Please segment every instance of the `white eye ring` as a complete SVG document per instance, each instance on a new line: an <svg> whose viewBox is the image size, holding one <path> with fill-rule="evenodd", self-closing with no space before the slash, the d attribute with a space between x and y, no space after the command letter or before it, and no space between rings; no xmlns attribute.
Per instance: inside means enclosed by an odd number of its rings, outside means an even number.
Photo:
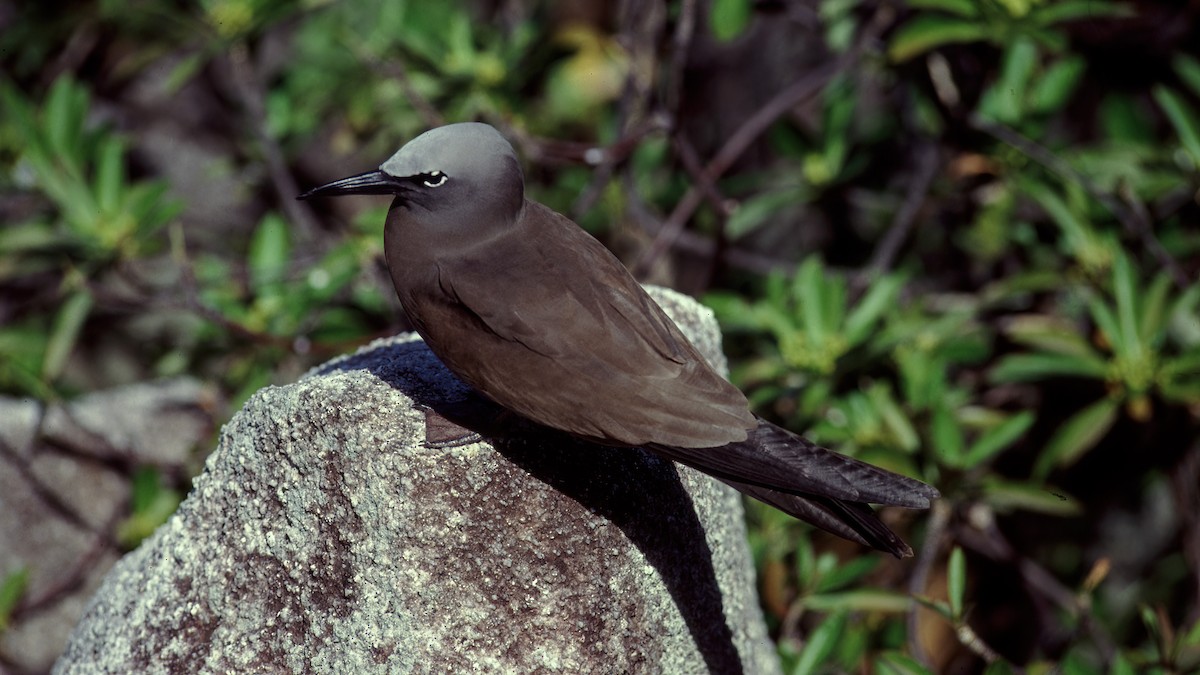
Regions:
<svg viewBox="0 0 1200 675"><path fill-rule="evenodd" d="M421 181L426 187L435 188L445 184L448 179L447 175L440 171L434 171L426 175L428 179Z"/></svg>

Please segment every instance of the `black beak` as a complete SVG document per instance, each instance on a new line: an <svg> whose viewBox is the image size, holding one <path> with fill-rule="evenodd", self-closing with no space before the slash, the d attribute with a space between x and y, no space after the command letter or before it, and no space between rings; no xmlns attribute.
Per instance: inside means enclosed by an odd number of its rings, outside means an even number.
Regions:
<svg viewBox="0 0 1200 675"><path fill-rule="evenodd" d="M361 174L337 180L309 190L297 196L297 199L304 200L315 197L353 195L397 195L406 190L407 186L403 181L381 171L372 171Z"/></svg>

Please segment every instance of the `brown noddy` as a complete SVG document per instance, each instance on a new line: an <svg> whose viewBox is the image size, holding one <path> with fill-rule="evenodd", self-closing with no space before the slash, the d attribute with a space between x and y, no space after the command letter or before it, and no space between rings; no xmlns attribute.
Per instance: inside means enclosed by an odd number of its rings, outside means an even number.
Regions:
<svg viewBox="0 0 1200 675"><path fill-rule="evenodd" d="M926 509L939 492L929 485L822 448L751 413L745 395L715 371L612 253L568 218L525 196L523 174L512 145L493 126L462 122L432 129L411 140L377 170L342 179L307 191L298 198L363 194L394 195L385 226L385 255L398 297L417 332L451 371L495 403L530 420L600 444L644 447L718 478L738 490L830 532L900 557L912 554L912 549L879 520L869 503Z"/></svg>

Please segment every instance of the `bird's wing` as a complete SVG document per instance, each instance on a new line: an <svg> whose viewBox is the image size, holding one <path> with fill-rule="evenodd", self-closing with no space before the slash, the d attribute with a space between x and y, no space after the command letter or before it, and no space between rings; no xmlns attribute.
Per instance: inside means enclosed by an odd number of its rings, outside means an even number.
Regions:
<svg viewBox="0 0 1200 675"><path fill-rule="evenodd" d="M425 338L453 371L496 402L542 424L602 442L630 445L658 444L688 447L712 447L743 439L755 423L743 394L717 374L611 253L569 220L531 201L523 217L527 224L519 232L489 242L486 249L439 261L439 285L449 303L422 308ZM470 321L474 330L442 331L439 326Z"/></svg>

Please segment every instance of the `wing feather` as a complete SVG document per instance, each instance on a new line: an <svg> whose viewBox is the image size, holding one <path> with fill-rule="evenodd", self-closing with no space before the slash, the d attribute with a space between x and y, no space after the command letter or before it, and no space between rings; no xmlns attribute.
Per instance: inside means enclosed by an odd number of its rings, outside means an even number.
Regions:
<svg viewBox="0 0 1200 675"><path fill-rule="evenodd" d="M486 250L468 251L439 262L439 298L413 298L424 325L422 333L433 350L458 375L498 403L540 423L601 442L629 445L663 444L685 447L713 447L744 439L755 423L743 394L713 370L672 321L605 247L565 218L534 202L527 203L520 230L488 242Z"/></svg>

